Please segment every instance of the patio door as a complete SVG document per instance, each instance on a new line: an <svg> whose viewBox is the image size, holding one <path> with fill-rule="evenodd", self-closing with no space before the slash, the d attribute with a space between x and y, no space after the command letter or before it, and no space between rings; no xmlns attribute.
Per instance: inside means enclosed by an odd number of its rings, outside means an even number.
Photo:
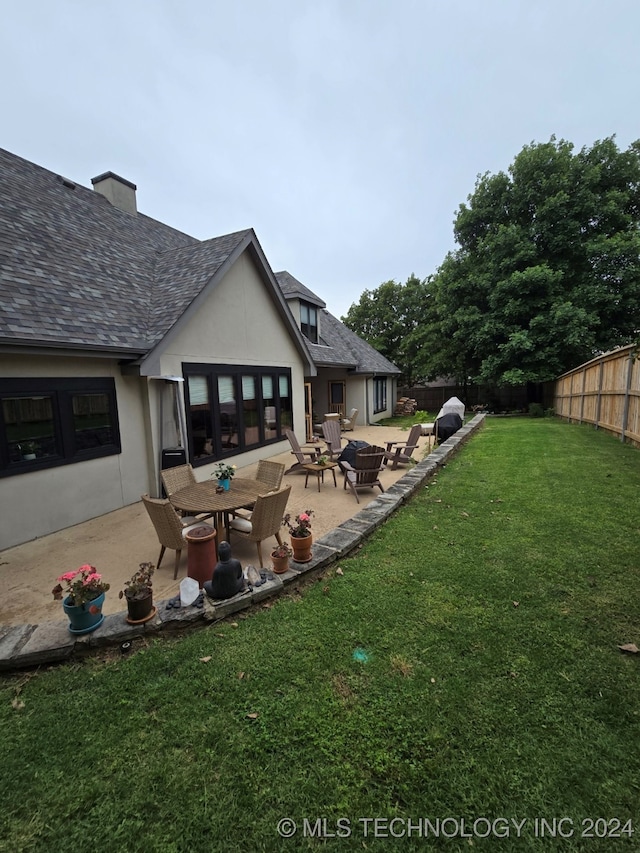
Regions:
<svg viewBox="0 0 640 853"><path fill-rule="evenodd" d="M346 393L346 383L343 381L330 381L328 390L329 408L329 413L339 413L340 417L344 418L346 409L345 401Z"/></svg>

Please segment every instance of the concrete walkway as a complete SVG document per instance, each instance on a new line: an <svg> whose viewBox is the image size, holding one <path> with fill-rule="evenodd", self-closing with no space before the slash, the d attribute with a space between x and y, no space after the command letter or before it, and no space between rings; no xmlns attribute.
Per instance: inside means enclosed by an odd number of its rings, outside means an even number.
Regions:
<svg viewBox="0 0 640 853"><path fill-rule="evenodd" d="M350 552L406 501L483 422L484 416L479 414L447 441L429 453L429 439L423 437L416 458L429 454L415 466L382 471L381 478L385 491L359 492L360 505L338 476L338 488L334 488L331 476L327 476L318 493L315 477L304 489L305 476L296 472L285 476L285 482L293 487L287 509L294 515L313 508L313 560L305 564L292 563L287 575L274 575L264 584L214 606L178 608L166 608L167 601L178 595L180 579L186 575L186 548L182 556L178 580L173 582L174 552L167 552L154 578L154 598L158 614L143 626L130 626L117 594L141 562L157 560L159 546L155 532L141 503L130 506L72 528L0 552L0 669L15 669L64 660L77 653L163 631L216 621L278 593L301 576L327 567ZM105 601L103 625L88 635L71 636L59 602L54 601L50 592L60 574L86 563L94 564L111 586ZM382 445L389 440L406 440L407 432L387 427L369 426L345 435L345 441L352 438ZM258 565L255 545L237 538L232 541L233 554L244 565ZM272 458L290 465L294 458L288 452ZM240 470L239 475L252 476L256 465Z"/></svg>

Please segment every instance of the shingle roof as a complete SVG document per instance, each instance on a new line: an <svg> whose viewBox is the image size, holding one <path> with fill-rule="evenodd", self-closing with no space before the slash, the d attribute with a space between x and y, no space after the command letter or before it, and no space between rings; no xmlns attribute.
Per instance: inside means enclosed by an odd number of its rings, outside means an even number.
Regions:
<svg viewBox="0 0 640 853"><path fill-rule="evenodd" d="M355 373L398 374L402 373L394 364L347 327L325 309L321 311L319 320L320 336L320 344L313 344L307 341L307 345L316 366L334 366L351 370ZM286 298L297 296L315 304L326 305L316 295L287 272L283 271L274 274Z"/></svg>
<svg viewBox="0 0 640 853"><path fill-rule="evenodd" d="M117 208L99 193L73 183L0 148L0 341L116 349L136 354L148 351L165 333L250 231L243 231L202 242L142 214L133 215Z"/></svg>
<svg viewBox="0 0 640 853"><path fill-rule="evenodd" d="M287 299L298 297L321 308L326 308L326 303L304 285L298 280L286 271L281 271L274 274L284 295Z"/></svg>

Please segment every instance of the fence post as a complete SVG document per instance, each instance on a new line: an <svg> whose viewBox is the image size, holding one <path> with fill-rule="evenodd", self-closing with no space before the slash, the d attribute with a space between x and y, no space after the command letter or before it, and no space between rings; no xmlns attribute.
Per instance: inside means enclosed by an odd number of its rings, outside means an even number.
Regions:
<svg viewBox="0 0 640 853"><path fill-rule="evenodd" d="M633 362L633 353L630 351L628 359L628 366L626 386L625 392L623 412L621 428L621 441L624 442L629 412L629 406L631 385Z"/></svg>
<svg viewBox="0 0 640 853"><path fill-rule="evenodd" d="M581 425L583 421L584 409L585 396L586 380L586 366L582 372L582 380L581 401L579 422Z"/></svg>
<svg viewBox="0 0 640 853"><path fill-rule="evenodd" d="M602 389L602 383L604 368L604 361L602 358L600 361L600 368L598 382L598 387L597 402L595 420L595 428L598 429L600 420L601 409Z"/></svg>

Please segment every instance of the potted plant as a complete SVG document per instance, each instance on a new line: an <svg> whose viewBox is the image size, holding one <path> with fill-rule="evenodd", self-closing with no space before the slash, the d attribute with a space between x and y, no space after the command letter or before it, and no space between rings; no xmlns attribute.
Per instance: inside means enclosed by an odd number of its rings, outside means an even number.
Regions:
<svg viewBox="0 0 640 853"><path fill-rule="evenodd" d="M271 557L273 565L273 571L278 574L282 574L287 572L289 568L289 560L293 555L293 551L291 547L285 543L286 544L279 544L271 553Z"/></svg>
<svg viewBox="0 0 640 853"><path fill-rule="evenodd" d="M131 624L135 624L145 622L152 618L156 611L153 605L152 588L152 577L156 566L151 562L140 563L138 570L133 575L131 579L125 582L125 589L120 591L119 598L126 598L128 614L127 621Z"/></svg>
<svg viewBox="0 0 640 853"><path fill-rule="evenodd" d="M69 631L74 634L81 634L88 633L96 629L104 620L102 609L106 593L111 585L102 580L102 575L96 571L95 567L85 564L76 570L65 573L58 577L58 584L53 588L52 593L55 600L62 600L64 612L70 620ZM64 581L65 587L61 586Z"/></svg>
<svg viewBox="0 0 640 853"><path fill-rule="evenodd" d="M308 562L312 559L311 546L312 542L311 521L313 510L306 510L298 515L292 520L290 514L286 514L283 520L283 525L288 528L293 552L293 558L295 562Z"/></svg>
<svg viewBox="0 0 640 853"><path fill-rule="evenodd" d="M226 491L228 491L230 487L230 482L236 471L236 465L231 465L225 462L218 462L214 468L211 476L217 479L220 486Z"/></svg>
<svg viewBox="0 0 640 853"><path fill-rule="evenodd" d="M319 455L314 461L315 464L319 466L323 466L325 465L330 461L328 456L326 455Z"/></svg>

